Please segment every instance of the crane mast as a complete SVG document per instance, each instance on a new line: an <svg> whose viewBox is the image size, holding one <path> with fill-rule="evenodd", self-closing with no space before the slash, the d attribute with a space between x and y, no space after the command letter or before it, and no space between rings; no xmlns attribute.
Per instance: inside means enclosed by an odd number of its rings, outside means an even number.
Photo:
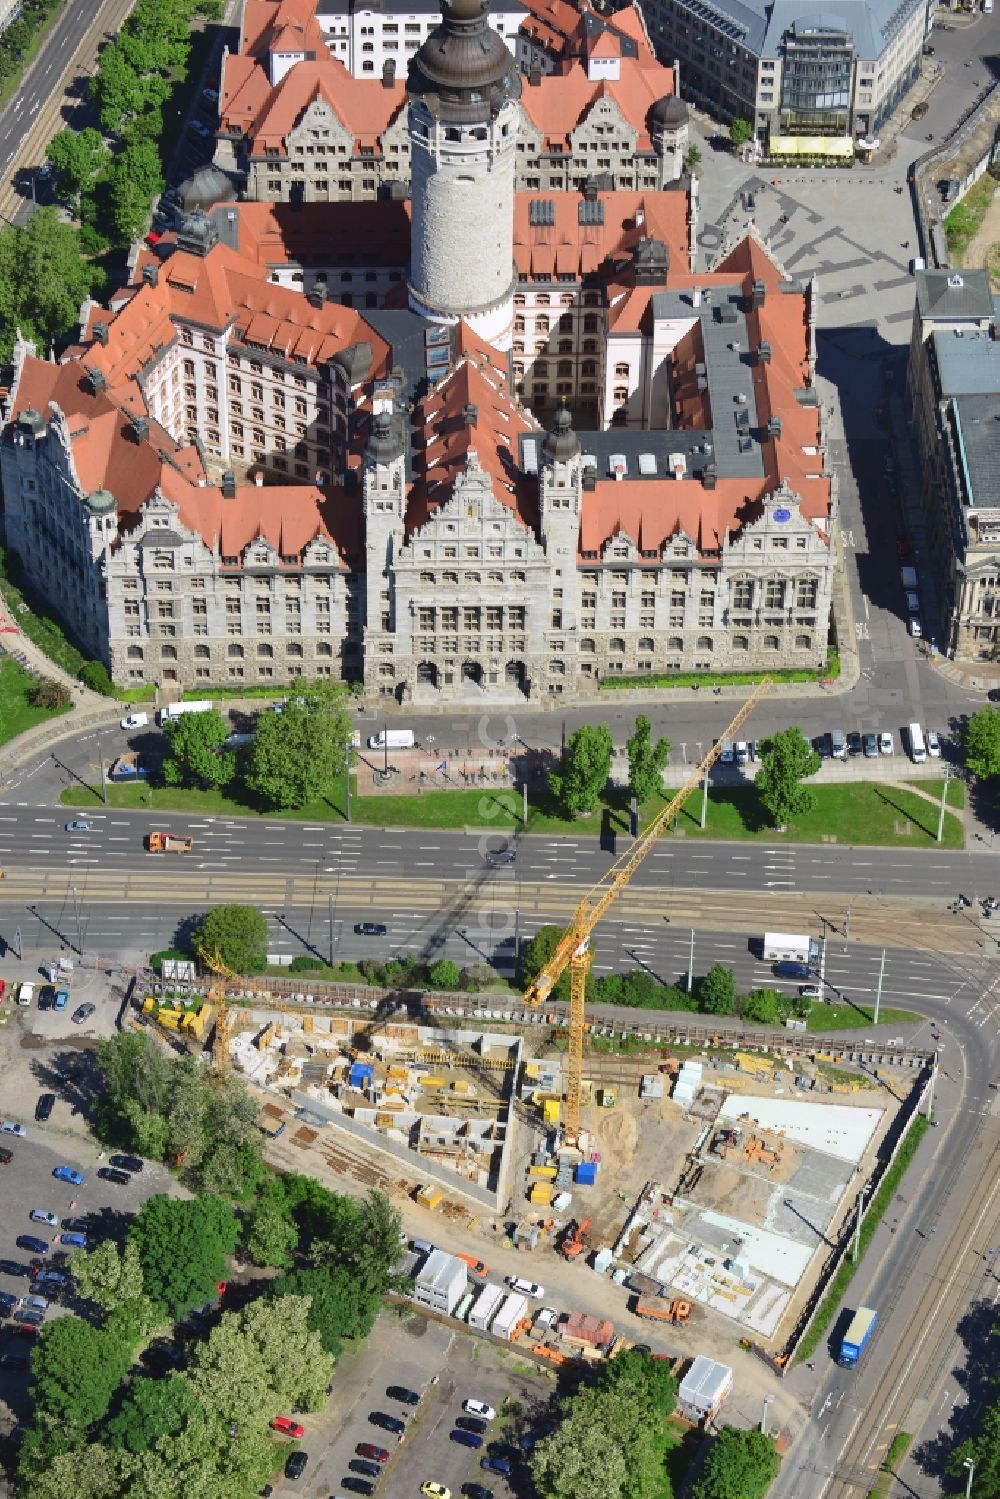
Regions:
<svg viewBox="0 0 1000 1499"><path fill-rule="evenodd" d="M567 1141L574 1145L579 1139L586 982L592 961L590 938L597 923L624 890L657 841L661 832L675 819L694 790L719 757L724 740L733 737L772 685L771 677L763 677L701 762L646 829L583 896L570 924L552 956L526 990L525 1001L534 1007L543 1004L567 966L570 970L569 1043L567 1063L566 1102L564 1130Z"/></svg>

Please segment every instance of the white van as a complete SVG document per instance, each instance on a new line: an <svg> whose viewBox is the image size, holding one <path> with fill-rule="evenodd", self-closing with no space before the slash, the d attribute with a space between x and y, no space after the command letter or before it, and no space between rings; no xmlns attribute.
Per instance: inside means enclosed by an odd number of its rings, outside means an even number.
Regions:
<svg viewBox="0 0 1000 1499"><path fill-rule="evenodd" d="M920 764L925 762L927 758L926 746L922 730L918 723L910 723L907 730L911 757L915 764Z"/></svg>
<svg viewBox="0 0 1000 1499"><path fill-rule="evenodd" d="M17 996L17 1004L20 1006L29 1006L33 1003L35 988L34 983L28 982L20 983Z"/></svg>
<svg viewBox="0 0 1000 1499"><path fill-rule="evenodd" d="M213 704L208 700L193 700L188 702L180 702L168 705L157 711L156 718L157 724L162 727L164 723L187 714L208 712L212 710Z"/></svg>
<svg viewBox="0 0 1000 1499"><path fill-rule="evenodd" d="M993 0L983 0L983 12L985 15L989 15L993 13Z"/></svg>
<svg viewBox="0 0 1000 1499"><path fill-rule="evenodd" d="M373 750L386 748L393 749L410 749L415 747L416 743L414 731L407 729L390 729L382 731L368 739L368 748Z"/></svg>

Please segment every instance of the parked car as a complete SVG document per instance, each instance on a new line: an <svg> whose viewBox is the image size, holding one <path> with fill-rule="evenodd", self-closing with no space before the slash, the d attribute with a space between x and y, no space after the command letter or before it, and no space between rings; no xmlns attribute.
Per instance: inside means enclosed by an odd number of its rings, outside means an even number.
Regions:
<svg viewBox="0 0 1000 1499"><path fill-rule="evenodd" d="M29 1211L29 1217L32 1221L44 1224L53 1228L58 1228L59 1224L59 1217L51 1211L35 1207Z"/></svg>
<svg viewBox="0 0 1000 1499"><path fill-rule="evenodd" d="M395 1385L388 1386L386 1392L388 1397L410 1406L418 1405L421 1398L420 1394L406 1387Z"/></svg>
<svg viewBox="0 0 1000 1499"><path fill-rule="evenodd" d="M460 1430L483 1436L488 1432L488 1423L478 1417L462 1415L455 1418L455 1426Z"/></svg>
<svg viewBox="0 0 1000 1499"><path fill-rule="evenodd" d="M351 1471L376 1481L381 1477L382 1470L378 1464L372 1460L355 1457L349 1461L348 1466Z"/></svg>
<svg viewBox="0 0 1000 1499"><path fill-rule="evenodd" d="M271 1428L283 1434L296 1439L300 1439L305 1436L304 1426L287 1416L276 1416L271 1423Z"/></svg>
<svg viewBox="0 0 1000 1499"><path fill-rule="evenodd" d="M308 1463L308 1454L300 1450L290 1453L285 1465L285 1476L292 1480L298 1480L302 1475Z"/></svg>
<svg viewBox="0 0 1000 1499"><path fill-rule="evenodd" d="M29 1275L29 1266L20 1262L8 1259L0 1259L0 1272L9 1275L17 1277L24 1277Z"/></svg>
<svg viewBox="0 0 1000 1499"><path fill-rule="evenodd" d="M451 1499L451 1493L447 1486L435 1481L427 1480L421 1486L421 1493L425 1499Z"/></svg>
<svg viewBox="0 0 1000 1499"><path fill-rule="evenodd" d="M78 1170L67 1165L62 1165L55 1167L52 1173L54 1178L71 1184L75 1186L80 1186L84 1184L84 1174Z"/></svg>
<svg viewBox="0 0 1000 1499"><path fill-rule="evenodd" d="M13 1159L13 1153L8 1147L0 1146L0 1165L6 1165L11 1163Z"/></svg>
<svg viewBox="0 0 1000 1499"><path fill-rule="evenodd" d="M800 985L798 991L800 997L812 1000L818 1000L822 999L822 989L819 984L808 984Z"/></svg>
<svg viewBox="0 0 1000 1499"><path fill-rule="evenodd" d="M18 1371L26 1371L30 1366L29 1356L25 1353L14 1351L6 1351L0 1358L0 1367Z"/></svg>
<svg viewBox="0 0 1000 1499"><path fill-rule="evenodd" d="M37 1285L47 1287L64 1287L69 1280L65 1273L50 1268L40 1261L36 1263L32 1263L31 1274Z"/></svg>
<svg viewBox="0 0 1000 1499"><path fill-rule="evenodd" d="M483 1418L486 1422L496 1419L496 1410L488 1404L475 1399L464 1399L462 1409L469 1414Z"/></svg>
<svg viewBox="0 0 1000 1499"><path fill-rule="evenodd" d="M51 1093L43 1093L37 1100L35 1111L35 1119L39 1122L44 1122L51 1116L56 1100L55 1095Z"/></svg>
<svg viewBox="0 0 1000 1499"><path fill-rule="evenodd" d="M22 1138L26 1137L27 1133L26 1128L19 1123L12 1121L5 1120L0 1123L0 1133L4 1133L16 1136Z"/></svg>
<svg viewBox="0 0 1000 1499"><path fill-rule="evenodd" d="M201 138L206 139L213 133L211 129L198 119L191 122L191 128L195 134Z"/></svg>
<svg viewBox="0 0 1000 1499"><path fill-rule="evenodd" d="M458 1254L456 1257L467 1265L472 1275L478 1279L485 1279L489 1273L489 1268L485 1263L472 1255L462 1254Z"/></svg>
<svg viewBox="0 0 1000 1499"><path fill-rule="evenodd" d="M927 729L925 737L926 748L929 756L933 758L940 758L942 754L942 749L940 737L937 731Z"/></svg>
<svg viewBox="0 0 1000 1499"><path fill-rule="evenodd" d="M207 87L202 89L202 98L212 104L217 104L219 99L219 92L212 88Z"/></svg>
<svg viewBox="0 0 1000 1499"><path fill-rule="evenodd" d="M911 614L908 619L908 632L911 637L915 639L921 639L923 635L921 619L915 614Z"/></svg>
<svg viewBox="0 0 1000 1499"><path fill-rule="evenodd" d="M109 1182L120 1185L127 1185L131 1180L130 1174L113 1167L101 1167L97 1173L98 1177Z"/></svg>
<svg viewBox="0 0 1000 1499"><path fill-rule="evenodd" d="M47 1242L35 1236L25 1234L17 1236L16 1247L24 1249L33 1254L40 1255L47 1255L50 1246Z"/></svg>
<svg viewBox="0 0 1000 1499"><path fill-rule="evenodd" d="M0 1291L0 1315L7 1317L12 1316L19 1304L20 1298L12 1293Z"/></svg>
<svg viewBox="0 0 1000 1499"><path fill-rule="evenodd" d="M130 712L123 717L120 722L121 729L126 730L131 730L148 727L149 721L149 714L140 710L135 712Z"/></svg>
<svg viewBox="0 0 1000 1499"><path fill-rule="evenodd" d="M388 1449L369 1442L360 1442L355 1449L358 1456L379 1463L388 1462L390 1455Z"/></svg>
<svg viewBox="0 0 1000 1499"><path fill-rule="evenodd" d="M539 1327L549 1328L557 1321L559 1314L556 1309L548 1307L542 1307L535 1317L535 1325Z"/></svg>
<svg viewBox="0 0 1000 1499"><path fill-rule="evenodd" d="M928 113L929 105L926 100L922 100L912 107L910 114L911 120L918 122ZM928 49L925 46L924 53L926 54ZM933 47L929 50L933 53Z"/></svg>
<svg viewBox="0 0 1000 1499"><path fill-rule="evenodd" d="M56 990L53 1001L53 1008L58 1011L63 1010L68 1006L69 996L69 991L64 988L60 988Z"/></svg>
<svg viewBox="0 0 1000 1499"><path fill-rule="evenodd" d="M823 759L829 758L831 754L831 747L829 735L825 734L821 734L813 738L811 742L813 750Z"/></svg>
<svg viewBox="0 0 1000 1499"><path fill-rule="evenodd" d="M404 1421L399 1418L380 1411L369 1412L368 1423L402 1437L406 1429Z"/></svg>
<svg viewBox="0 0 1000 1499"><path fill-rule="evenodd" d="M465 1499L494 1499L494 1494L492 1490L481 1484L473 1482L463 1484L462 1493Z"/></svg>
<svg viewBox="0 0 1000 1499"><path fill-rule="evenodd" d="M508 1458L486 1455L480 1461L480 1466L482 1470L496 1473L503 1476L509 1476L512 1472L512 1463Z"/></svg>
<svg viewBox="0 0 1000 1499"><path fill-rule="evenodd" d="M19 1314L19 1322L22 1327L26 1326L34 1328L40 1327L44 1322L44 1313L36 1310L22 1310Z"/></svg>
<svg viewBox="0 0 1000 1499"><path fill-rule="evenodd" d="M71 1018L73 1023L79 1025L83 1024L95 1011L95 1006L91 1003L87 1003L78 1007L74 1012Z"/></svg>
<svg viewBox="0 0 1000 1499"><path fill-rule="evenodd" d="M544 1288L538 1284L517 1276L507 1276L506 1280L511 1289L521 1294L543 1301L545 1296Z"/></svg>
<svg viewBox="0 0 1000 1499"><path fill-rule="evenodd" d="M87 1245L86 1235L78 1231L68 1231L64 1230L59 1236L59 1243L64 1246L75 1248L86 1249Z"/></svg>
<svg viewBox="0 0 1000 1499"><path fill-rule="evenodd" d="M110 1165L117 1168L133 1174L140 1174L144 1168L144 1161L135 1155L116 1153L109 1158Z"/></svg>
<svg viewBox="0 0 1000 1499"><path fill-rule="evenodd" d="M470 1448L477 1449L482 1448L484 1439L481 1435L476 1434L460 1429L453 1429L449 1434L450 1440L456 1443Z"/></svg>
<svg viewBox="0 0 1000 1499"><path fill-rule="evenodd" d="M878 738L878 747L880 755L889 756L894 755L894 742L892 733L889 731L880 731Z"/></svg>
<svg viewBox="0 0 1000 1499"><path fill-rule="evenodd" d="M878 740L875 732L866 732L863 736L863 753L865 758L877 758L879 752L878 747Z"/></svg>
<svg viewBox="0 0 1000 1499"><path fill-rule="evenodd" d="M342 1486L351 1492L364 1496L372 1496L375 1491L375 1484L368 1479L353 1475L350 1475L342 1479Z"/></svg>

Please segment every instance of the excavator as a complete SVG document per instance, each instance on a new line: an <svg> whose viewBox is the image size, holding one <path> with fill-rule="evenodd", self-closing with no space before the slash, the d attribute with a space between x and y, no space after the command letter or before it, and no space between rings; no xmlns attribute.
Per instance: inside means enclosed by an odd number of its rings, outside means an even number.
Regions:
<svg viewBox="0 0 1000 1499"><path fill-rule="evenodd" d="M588 1217L581 1224L574 1220L570 1221L566 1228L558 1246L564 1258L571 1261L577 1259L588 1247L585 1237L591 1226L592 1219Z"/></svg>

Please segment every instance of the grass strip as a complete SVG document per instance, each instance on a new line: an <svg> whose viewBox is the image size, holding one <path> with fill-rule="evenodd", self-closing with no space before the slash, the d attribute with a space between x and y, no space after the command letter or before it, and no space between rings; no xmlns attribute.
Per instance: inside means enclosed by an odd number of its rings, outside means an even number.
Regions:
<svg viewBox="0 0 1000 1499"><path fill-rule="evenodd" d="M886 1213L911 1161L930 1125L925 1115L919 1115L914 1121L892 1165L884 1176L881 1184L864 1216L861 1229L858 1260L854 1262L846 1252L832 1279L796 1352L796 1362L801 1363L813 1354L834 1318L850 1283L865 1254L867 1247Z"/></svg>

